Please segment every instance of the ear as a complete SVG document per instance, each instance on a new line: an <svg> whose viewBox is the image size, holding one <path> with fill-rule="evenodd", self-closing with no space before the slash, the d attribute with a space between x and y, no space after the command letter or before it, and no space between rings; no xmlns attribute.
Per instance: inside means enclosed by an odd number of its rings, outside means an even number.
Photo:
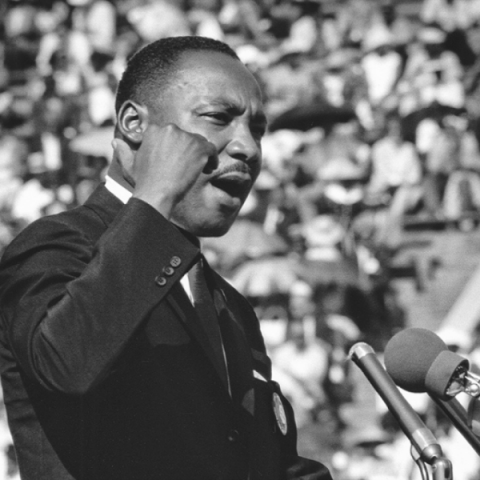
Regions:
<svg viewBox="0 0 480 480"><path fill-rule="evenodd" d="M139 146L142 141L144 133L148 125L148 111L147 107L131 100L127 100L122 105L117 115L117 128L123 136L125 140L129 142L134 150L138 149Z"/></svg>

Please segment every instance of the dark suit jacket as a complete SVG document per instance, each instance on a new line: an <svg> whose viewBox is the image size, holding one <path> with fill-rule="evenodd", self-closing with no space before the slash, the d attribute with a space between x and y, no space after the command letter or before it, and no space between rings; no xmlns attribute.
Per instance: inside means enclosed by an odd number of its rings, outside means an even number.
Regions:
<svg viewBox="0 0 480 480"><path fill-rule="evenodd" d="M330 475L323 465L298 457L296 450L296 434L291 408L282 396L288 419L287 435L279 430L272 405L272 395L280 389L271 379L270 362L265 350L257 319L248 302L215 272L208 271L219 321L227 325L225 343L231 382L231 396L221 374L205 331L179 282L199 256L199 249L148 204L133 198L125 206L102 186L80 208L42 219L26 228L7 249L0 267L1 371L5 402L23 480L159 480L330 479ZM254 369L269 381L254 379Z"/></svg>

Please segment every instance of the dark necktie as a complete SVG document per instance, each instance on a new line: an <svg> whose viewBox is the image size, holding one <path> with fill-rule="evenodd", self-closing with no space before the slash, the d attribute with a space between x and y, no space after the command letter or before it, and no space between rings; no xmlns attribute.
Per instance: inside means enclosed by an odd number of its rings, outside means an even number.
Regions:
<svg viewBox="0 0 480 480"><path fill-rule="evenodd" d="M222 339L218 321L218 317L212 297L206 281L203 265L204 260L203 255L198 262L191 269L188 274L191 289L194 301L194 307L206 332L213 349L217 362L221 367L224 380L228 385L228 378Z"/></svg>

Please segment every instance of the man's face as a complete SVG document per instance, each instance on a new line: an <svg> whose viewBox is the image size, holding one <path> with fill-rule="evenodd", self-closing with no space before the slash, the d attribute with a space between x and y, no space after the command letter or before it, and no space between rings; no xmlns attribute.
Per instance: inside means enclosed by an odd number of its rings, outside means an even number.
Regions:
<svg viewBox="0 0 480 480"><path fill-rule="evenodd" d="M216 52L194 52L184 54L178 64L178 70L170 84L158 99L153 101L154 107L150 111L150 121L161 126L171 122L187 132L200 134L217 147L218 159L211 159L191 189L176 206L171 217L172 221L197 236L217 236L226 233L236 217L260 171L261 165L261 147L260 142L266 127L260 89L250 72L238 61L224 54Z"/></svg>

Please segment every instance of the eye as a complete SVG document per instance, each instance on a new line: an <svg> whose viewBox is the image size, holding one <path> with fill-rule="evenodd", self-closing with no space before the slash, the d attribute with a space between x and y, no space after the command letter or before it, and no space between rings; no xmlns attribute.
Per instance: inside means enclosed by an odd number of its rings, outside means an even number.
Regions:
<svg viewBox="0 0 480 480"><path fill-rule="evenodd" d="M224 125L228 124L231 120L231 117L228 113L224 112L210 112L205 114L204 115L214 123L218 124L219 125Z"/></svg>

